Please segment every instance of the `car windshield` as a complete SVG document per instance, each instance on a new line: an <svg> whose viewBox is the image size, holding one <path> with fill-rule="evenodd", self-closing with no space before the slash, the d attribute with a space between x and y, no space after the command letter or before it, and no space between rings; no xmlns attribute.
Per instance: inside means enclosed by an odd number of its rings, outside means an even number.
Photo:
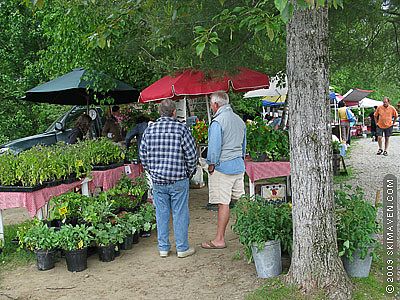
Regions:
<svg viewBox="0 0 400 300"><path fill-rule="evenodd" d="M60 122L64 124L64 129L69 129L74 127L75 122L80 115L86 111L86 109L82 107L77 107L71 111L66 115L63 115L61 116L52 123L45 132L51 132L55 130L55 124L58 122Z"/></svg>

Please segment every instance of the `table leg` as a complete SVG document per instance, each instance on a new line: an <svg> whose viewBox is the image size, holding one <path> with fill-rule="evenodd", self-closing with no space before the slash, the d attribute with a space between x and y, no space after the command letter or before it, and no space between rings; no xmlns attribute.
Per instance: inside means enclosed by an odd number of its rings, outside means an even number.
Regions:
<svg viewBox="0 0 400 300"><path fill-rule="evenodd" d="M84 180L83 179L81 190L82 188L82 195L89 196L90 196L89 187L89 181L90 181L92 180L86 177Z"/></svg>
<svg viewBox="0 0 400 300"><path fill-rule="evenodd" d="M286 177L286 181L287 185L286 183L287 194L288 196L292 196L291 191L291 183L290 176L288 176Z"/></svg>
<svg viewBox="0 0 400 300"><path fill-rule="evenodd" d="M41 208L37 211L36 216L39 220L43 220L43 208Z"/></svg>
<svg viewBox="0 0 400 300"><path fill-rule="evenodd" d="M255 193L255 186L254 184L250 179L249 177L249 190L250 196L253 196Z"/></svg>
<svg viewBox="0 0 400 300"><path fill-rule="evenodd" d="M0 244L3 245L4 245L4 229L3 222L2 211L0 208L0 239L2 242Z"/></svg>

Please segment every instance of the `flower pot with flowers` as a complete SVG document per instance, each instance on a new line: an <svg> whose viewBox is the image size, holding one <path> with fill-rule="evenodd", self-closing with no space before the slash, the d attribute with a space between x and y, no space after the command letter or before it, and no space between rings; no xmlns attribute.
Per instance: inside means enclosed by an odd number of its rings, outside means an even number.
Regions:
<svg viewBox="0 0 400 300"><path fill-rule="evenodd" d="M245 195L237 202L233 212L236 218L236 222L232 227L233 231L238 234L240 243L244 245L245 249L245 254L249 262L253 259L255 263L258 276L262 278L266 278L276 276L282 272L281 249L291 252L292 240L292 226L291 209L290 205L286 203L278 205L270 203L258 195L253 196Z"/></svg>
<svg viewBox="0 0 400 300"><path fill-rule="evenodd" d="M205 144L207 143L208 139L208 123L204 120L197 120L195 125L192 126L192 134L195 140L198 145Z"/></svg>
<svg viewBox="0 0 400 300"><path fill-rule="evenodd" d="M90 244L93 239L92 232L92 227L89 227L83 224L81 225L72 226L71 224L66 224L68 225L63 225L58 233L59 237L59 245L61 249L65 251L65 255L67 264L67 269L72 272L79 272L85 270L87 267L87 248Z"/></svg>
<svg viewBox="0 0 400 300"><path fill-rule="evenodd" d="M55 227L59 227L63 224L70 224L75 225L82 222L82 218L81 213L85 202L91 200L86 196L84 196L78 193L70 192L51 198L49 205L49 214L50 216L49 221L49 225Z"/></svg>
<svg viewBox="0 0 400 300"><path fill-rule="evenodd" d="M376 256L376 249L378 245L377 239L377 235L380 231L380 227L377 221L377 208L365 200L364 194L362 189L358 187L354 190L349 186L345 186L343 189L335 191L336 217L337 238L338 244L339 254L342 258L344 266L350 277L368 277L373 257Z"/></svg>
<svg viewBox="0 0 400 300"><path fill-rule="evenodd" d="M27 231L24 237L24 243L27 248L35 252L37 260L37 266L38 270L48 270L53 268L55 263L54 258L59 242L58 232L56 232L54 228L50 228L45 224L37 219L34 225Z"/></svg>

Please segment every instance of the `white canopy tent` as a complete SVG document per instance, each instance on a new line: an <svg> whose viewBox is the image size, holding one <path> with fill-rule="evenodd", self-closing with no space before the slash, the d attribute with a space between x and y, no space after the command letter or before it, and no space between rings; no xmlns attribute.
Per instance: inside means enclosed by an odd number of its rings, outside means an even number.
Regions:
<svg viewBox="0 0 400 300"><path fill-rule="evenodd" d="M288 92L287 77L285 77L285 81L279 86L278 87L279 82L279 78L275 76L271 79L269 88L267 89L260 89L247 92L244 94L244 98L264 97L263 99L270 101L278 102L282 102L285 101L286 96Z"/></svg>
<svg viewBox="0 0 400 300"><path fill-rule="evenodd" d="M365 123L364 116L364 109L367 108L371 108L375 106L379 106L384 104L382 103L384 102L368 98L363 98L363 99L359 101L358 105L354 105L349 107L352 108L361 108L362 110L363 122L362 120L363 127Z"/></svg>

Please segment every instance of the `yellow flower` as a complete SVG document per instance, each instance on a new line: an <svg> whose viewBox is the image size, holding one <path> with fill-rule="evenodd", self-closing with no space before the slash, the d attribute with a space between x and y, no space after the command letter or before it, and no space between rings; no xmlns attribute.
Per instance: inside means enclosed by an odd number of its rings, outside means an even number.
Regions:
<svg viewBox="0 0 400 300"><path fill-rule="evenodd" d="M79 240L81 241L78 243L78 249L82 249L83 247L83 243L84 245L83 240Z"/></svg>
<svg viewBox="0 0 400 300"><path fill-rule="evenodd" d="M66 206L65 206L63 207L62 207L58 209L60 216L65 217L65 215L66 215L68 211Z"/></svg>

